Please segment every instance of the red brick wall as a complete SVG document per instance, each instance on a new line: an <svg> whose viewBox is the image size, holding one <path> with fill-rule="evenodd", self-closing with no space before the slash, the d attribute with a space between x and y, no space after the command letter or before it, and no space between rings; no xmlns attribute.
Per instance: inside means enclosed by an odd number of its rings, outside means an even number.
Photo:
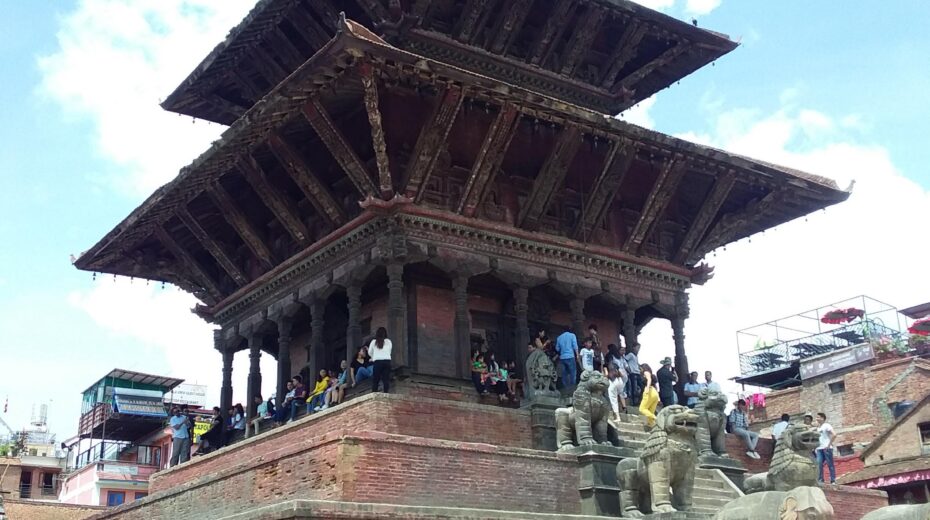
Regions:
<svg viewBox="0 0 930 520"><path fill-rule="evenodd" d="M875 449L867 455L865 463L869 465L873 465L897 459L918 457L924 454L919 429L919 425L930 421L930 407L925 402L920 408L916 410L899 423L881 443L876 445Z"/></svg>
<svg viewBox="0 0 930 520"><path fill-rule="evenodd" d="M746 455L746 446L740 438L732 434L726 434L726 444L727 452L731 458L735 459L741 462L746 468L747 473L754 474L768 471L768 466L771 461L774 448L774 443L772 439L766 438L760 438L756 448L761 458L757 460Z"/></svg>
<svg viewBox="0 0 930 520"><path fill-rule="evenodd" d="M773 422L778 421L781 415L786 413L792 416L803 412L801 409L801 387L787 389L771 392L766 395L765 408L756 408L751 411L750 415L753 422L760 422L764 421Z"/></svg>
<svg viewBox="0 0 930 520"><path fill-rule="evenodd" d="M846 486L827 486L823 488L828 501L833 505L836 520L859 520L867 513L888 505L887 495L884 491L867 490Z"/></svg>

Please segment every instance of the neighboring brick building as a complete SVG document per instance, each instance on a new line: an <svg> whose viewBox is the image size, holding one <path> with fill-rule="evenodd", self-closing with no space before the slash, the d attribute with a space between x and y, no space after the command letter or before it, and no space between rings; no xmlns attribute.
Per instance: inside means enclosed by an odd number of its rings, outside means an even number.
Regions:
<svg viewBox="0 0 930 520"><path fill-rule="evenodd" d="M14 500L7 500L3 503L7 520L83 520L105 509L104 507L84 506L69 504Z"/></svg>
<svg viewBox="0 0 930 520"><path fill-rule="evenodd" d="M872 442L870 446L863 451L861 457L866 465L863 469L844 476L839 480L843 483L868 489L881 489L888 493L890 503L895 504L930 502L930 416L930 394L899 418L895 423Z"/></svg>

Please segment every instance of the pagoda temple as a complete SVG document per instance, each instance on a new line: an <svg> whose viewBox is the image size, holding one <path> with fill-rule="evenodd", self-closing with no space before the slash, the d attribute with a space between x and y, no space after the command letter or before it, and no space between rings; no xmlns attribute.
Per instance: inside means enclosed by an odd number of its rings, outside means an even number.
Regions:
<svg viewBox="0 0 930 520"><path fill-rule="evenodd" d="M701 259L716 248L845 200L849 196L831 180L681 140L624 122L614 116L736 48L727 36L673 19L626 0L263 0L161 105L168 110L230 126L218 141L129 215L76 262L78 269L169 282L194 294L202 303L194 311L218 327L214 346L223 355L222 409L232 404L231 370L234 353L246 350L250 358L249 397L261 389L261 353L276 357L279 396L288 377L349 360L375 329L385 325L394 344L394 366L401 391L460 386L469 376L469 350L483 343L502 358L521 359L532 333L569 326L580 332L596 322L602 337L634 342L640 329L654 318L671 320L681 382L688 370L684 339L689 286L705 282L713 272Z"/></svg>

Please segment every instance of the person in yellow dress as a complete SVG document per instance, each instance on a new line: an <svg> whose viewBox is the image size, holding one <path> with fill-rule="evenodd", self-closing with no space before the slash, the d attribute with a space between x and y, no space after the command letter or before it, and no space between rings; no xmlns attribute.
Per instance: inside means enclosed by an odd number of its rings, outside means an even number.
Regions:
<svg viewBox="0 0 930 520"><path fill-rule="evenodd" d="M652 371L648 364L641 364L640 368L642 376L645 382L641 403L639 409L641 415L647 418L647 426L654 427L656 423L656 411L659 401L659 395L656 386L657 383Z"/></svg>
<svg viewBox="0 0 930 520"><path fill-rule="evenodd" d="M328 371L324 369L321 369L316 380L316 385L312 393L308 397L306 401L308 405L308 413L319 411L325 403L325 392L329 385L329 379Z"/></svg>

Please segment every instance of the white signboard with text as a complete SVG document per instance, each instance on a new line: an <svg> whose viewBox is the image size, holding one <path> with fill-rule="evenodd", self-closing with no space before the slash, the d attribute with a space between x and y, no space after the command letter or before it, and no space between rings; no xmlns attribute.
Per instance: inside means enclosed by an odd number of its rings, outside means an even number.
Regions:
<svg viewBox="0 0 930 520"><path fill-rule="evenodd" d="M169 392L164 395L164 400L166 403L179 404L186 404L193 408L205 408L207 405L207 386L182 383Z"/></svg>

